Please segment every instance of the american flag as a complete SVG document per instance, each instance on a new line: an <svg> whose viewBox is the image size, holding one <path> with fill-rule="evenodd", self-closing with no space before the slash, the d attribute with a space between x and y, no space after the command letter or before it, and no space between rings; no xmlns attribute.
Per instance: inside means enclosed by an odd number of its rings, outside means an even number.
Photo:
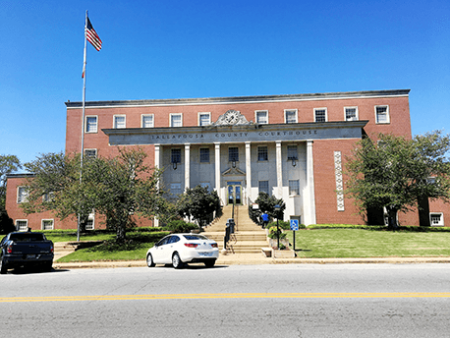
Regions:
<svg viewBox="0 0 450 338"><path fill-rule="evenodd" d="M94 48L98 51L100 50L102 46L102 42L98 35L94 29L88 17L87 19L87 24L85 30L86 39L92 44Z"/></svg>

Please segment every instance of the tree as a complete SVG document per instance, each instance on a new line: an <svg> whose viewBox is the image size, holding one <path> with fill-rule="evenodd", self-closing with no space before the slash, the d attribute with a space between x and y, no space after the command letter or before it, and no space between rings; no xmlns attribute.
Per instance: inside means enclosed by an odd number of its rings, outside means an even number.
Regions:
<svg viewBox="0 0 450 338"><path fill-rule="evenodd" d="M156 187L160 172L144 165L146 154L140 151L127 151L119 150L119 156L112 158L104 158L86 159L83 164L82 179L80 181L80 168L81 164L79 155L69 156L59 153L51 153L42 155L32 162L25 164L26 168L35 174L28 182L29 194L28 202L22 204L24 211L30 213L48 210L54 211L56 216L62 220L69 216L80 216L81 223L85 223L90 215L94 210L100 214L105 216L107 228L117 231L116 241L120 243L124 242L126 237L126 228L134 225L133 215L141 213L145 216L154 215L155 207L161 195Z"/></svg>
<svg viewBox="0 0 450 338"><path fill-rule="evenodd" d="M249 207L249 213L250 217L255 223L259 223L259 218L262 212L268 211L267 212L271 218L283 219L283 214L286 207L282 198L278 199L274 196L270 196L266 193L260 192L255 202L259 207L259 211L253 209L251 205ZM275 210L276 205L280 205L280 212L277 214Z"/></svg>
<svg viewBox="0 0 450 338"><path fill-rule="evenodd" d="M0 155L0 233L7 233L13 231L14 227L12 219L8 215L5 206L6 199L6 195L7 175L17 171L22 168L22 166L18 158L14 155Z"/></svg>
<svg viewBox="0 0 450 338"><path fill-rule="evenodd" d="M162 193L158 188L158 182L161 172L144 164L144 161L147 155L142 151L133 150L129 151L119 149L119 156L111 158L98 158L87 161L86 165L83 169L83 179L89 183L89 195L92 195L95 202L95 209L101 214L105 215L107 228L116 231L116 243L122 243L126 240L126 229L136 225L134 219L135 215L140 215L151 217L158 213L157 208L162 198Z"/></svg>
<svg viewBox="0 0 450 338"><path fill-rule="evenodd" d="M207 188L199 185L191 189L188 188L186 192L178 197L177 206L179 215L183 217L191 217L198 222L199 226L205 226L213 220L214 211L218 217L221 210L220 200L216 191L209 193Z"/></svg>
<svg viewBox="0 0 450 338"><path fill-rule="evenodd" d="M361 208L361 212L376 208L380 210L385 208L388 219L389 227L397 226L397 212L405 212L418 205L417 201L424 197L433 199L440 198L446 201L450 200L450 163L447 155L450 148L450 136L435 132L408 140L398 136L380 134L378 143L374 143L368 138L361 140L353 153L353 157L347 157L348 161L346 167L349 179L346 183L347 193L354 198Z"/></svg>
<svg viewBox="0 0 450 338"><path fill-rule="evenodd" d="M28 171L34 174L28 181L28 202L20 204L26 214L28 214L50 210L54 212L55 216L63 220L70 216L80 217L80 222L82 225L86 224L89 215L95 207L93 196L88 193L89 182L84 181L80 181L80 169L81 163L79 155L69 156L59 151L59 153L52 153L42 154L33 161L24 164Z"/></svg>
<svg viewBox="0 0 450 338"><path fill-rule="evenodd" d="M4 208L5 204L6 194L7 175L17 171L22 168L22 166L18 158L14 155L0 155L0 207Z"/></svg>

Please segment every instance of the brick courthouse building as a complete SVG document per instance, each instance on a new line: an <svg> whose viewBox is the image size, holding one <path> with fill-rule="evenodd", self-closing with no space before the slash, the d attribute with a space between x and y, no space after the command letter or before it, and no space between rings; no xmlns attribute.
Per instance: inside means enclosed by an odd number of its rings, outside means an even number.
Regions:
<svg viewBox="0 0 450 338"><path fill-rule="evenodd" d="M353 201L341 192L345 179L339 169L344 168L346 156L350 156L356 142L366 136L375 139L380 132L412 138L409 107L409 89L334 93L214 98L86 102L84 156L113 156L117 154L117 146L140 147L148 154L148 164L164 169L161 185L173 195L183 193L186 189L201 185L217 191L223 204L234 203L245 205L253 203L261 190L282 199L286 202L285 220L296 219L307 225L325 223L367 224L367 216L360 215ZM8 179L7 211L18 227L28 226L34 229L53 228L76 228L76 220L68 220L62 223L48 213L25 216L19 207L23 192L24 175L10 175ZM80 152L81 146L82 103L78 102L67 102L66 154ZM430 218L433 225L444 225L444 219L450 217L441 201L430 202ZM399 222L404 225L419 225L419 212L399 213ZM102 227L97 218L92 214L91 227ZM142 219L137 222L143 225L150 225L151 221ZM381 210L378 219L383 219Z"/></svg>

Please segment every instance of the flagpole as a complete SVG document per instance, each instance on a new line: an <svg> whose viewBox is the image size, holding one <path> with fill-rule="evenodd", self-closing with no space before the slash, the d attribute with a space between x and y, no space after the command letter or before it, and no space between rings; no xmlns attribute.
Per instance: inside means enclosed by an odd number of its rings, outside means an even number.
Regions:
<svg viewBox="0 0 450 338"><path fill-rule="evenodd" d="M83 68L83 80L82 103L82 114L81 143L80 166L80 186L82 182L83 155L84 157L84 144L85 122L85 110L86 88L86 75L87 53L87 44L86 33L88 17L88 11L86 11L85 22L85 26L83 35L84 37L84 45ZM78 216L77 229L77 241L80 242L81 215L79 210Z"/></svg>

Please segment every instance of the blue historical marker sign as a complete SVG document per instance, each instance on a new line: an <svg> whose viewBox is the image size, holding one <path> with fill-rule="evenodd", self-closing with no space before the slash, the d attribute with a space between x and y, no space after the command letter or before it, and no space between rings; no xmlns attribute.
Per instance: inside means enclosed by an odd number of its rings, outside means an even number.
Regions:
<svg viewBox="0 0 450 338"><path fill-rule="evenodd" d="M298 231L299 229L299 221L296 219L291 219L290 222L290 229L294 231Z"/></svg>

